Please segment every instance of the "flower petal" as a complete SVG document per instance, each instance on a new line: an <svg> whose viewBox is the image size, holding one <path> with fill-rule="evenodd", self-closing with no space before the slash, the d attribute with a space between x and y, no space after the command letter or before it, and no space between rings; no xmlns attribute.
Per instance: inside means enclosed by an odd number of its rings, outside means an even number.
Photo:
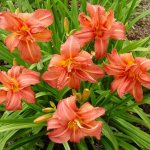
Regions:
<svg viewBox="0 0 150 150"><path fill-rule="evenodd" d="M33 14L32 17L27 20L27 24L28 24L33 27L41 27L39 26L47 27L52 24L53 20L53 15L51 11L44 9L40 9L36 10Z"/></svg>
<svg viewBox="0 0 150 150"><path fill-rule="evenodd" d="M59 77L57 82L57 86L58 90L62 90L69 82L70 78L69 79L68 72L64 69L63 69Z"/></svg>
<svg viewBox="0 0 150 150"><path fill-rule="evenodd" d="M141 63L140 65L142 70L145 71L146 71L150 70L150 59L146 59L142 58L144 59ZM136 61L136 60L135 59L135 61Z"/></svg>
<svg viewBox="0 0 150 150"><path fill-rule="evenodd" d="M76 101L76 97L74 96L70 96L72 97L69 97L60 101L58 104L57 109L57 114L61 119L62 120L71 121L71 120L76 118L77 117L76 110L77 112Z"/></svg>
<svg viewBox="0 0 150 150"><path fill-rule="evenodd" d="M91 17L94 17L95 15L98 11L99 8L101 12L104 12L106 10L104 8L98 5L93 5L89 3L87 3L87 7L86 8L89 13Z"/></svg>
<svg viewBox="0 0 150 150"><path fill-rule="evenodd" d="M79 110L78 115L87 123L92 121L101 116L105 113L105 109L104 108L96 107L95 108L88 102L87 102L81 106Z"/></svg>
<svg viewBox="0 0 150 150"><path fill-rule="evenodd" d="M35 103L35 94L30 87L26 87L28 88L24 88L24 89L20 91L22 98L23 99L28 103Z"/></svg>
<svg viewBox="0 0 150 150"><path fill-rule="evenodd" d="M133 93L132 91L134 97L136 101L136 102L140 103L143 99L143 92L141 84L138 82L137 81L134 85L133 89Z"/></svg>
<svg viewBox="0 0 150 150"><path fill-rule="evenodd" d="M76 33L72 36L75 36L78 40L80 44L81 48L82 47L86 44L91 41L95 38L95 34L93 29L91 28L86 28L88 27L84 28L79 31L75 32Z"/></svg>
<svg viewBox="0 0 150 150"><path fill-rule="evenodd" d="M31 85L34 85L40 82L40 73L36 72L33 71L28 69L24 68L21 75L18 77L18 81L21 88L23 88L27 87Z"/></svg>
<svg viewBox="0 0 150 150"><path fill-rule="evenodd" d="M148 73L143 73L139 75L139 81L143 84L150 84L150 74Z"/></svg>
<svg viewBox="0 0 150 150"><path fill-rule="evenodd" d="M5 100L6 102L7 96L7 92L3 90L0 89L0 104L2 104Z"/></svg>
<svg viewBox="0 0 150 150"><path fill-rule="evenodd" d="M9 49L12 53L17 46L18 46L19 40L19 35L18 37L16 33L13 33L11 34L6 37L4 42L5 42L8 49Z"/></svg>
<svg viewBox="0 0 150 150"><path fill-rule="evenodd" d="M62 121L57 118L50 118L48 121L47 130L59 128L61 128L61 124L58 122Z"/></svg>
<svg viewBox="0 0 150 150"><path fill-rule="evenodd" d="M50 132L48 135L50 139L51 140L56 143L62 143L67 142L70 138L70 136L72 132L66 127L60 127L62 128L54 129L54 131Z"/></svg>
<svg viewBox="0 0 150 150"><path fill-rule="evenodd" d="M32 63L36 63L40 61L41 57L40 48L37 44L29 40L23 41L23 40L19 42L18 48L20 52L21 56L22 59L32 64Z"/></svg>
<svg viewBox="0 0 150 150"><path fill-rule="evenodd" d="M45 29L43 31L35 33L32 33L32 35L35 39L37 41L43 42L47 42L51 40L52 36L52 31Z"/></svg>
<svg viewBox="0 0 150 150"><path fill-rule="evenodd" d="M66 57L67 58L71 58L75 56L79 53L80 49L80 45L77 39L73 36L72 36L70 37L69 37L65 43L61 46L61 52L62 56Z"/></svg>
<svg viewBox="0 0 150 150"><path fill-rule="evenodd" d="M125 54L121 54L120 56L123 62L127 65L133 65L135 61L133 57L132 53L123 53Z"/></svg>
<svg viewBox="0 0 150 150"><path fill-rule="evenodd" d="M97 38L95 41L95 45L94 45L96 53L96 59L100 59L104 57L106 54L108 44L108 40L104 40L100 38Z"/></svg>
<svg viewBox="0 0 150 150"><path fill-rule="evenodd" d="M68 84L70 85L68 85L70 88L77 89L80 87L80 80L74 75L73 74L70 78L70 80Z"/></svg>
<svg viewBox="0 0 150 150"><path fill-rule="evenodd" d="M13 111L14 110L18 110L22 109L21 101L21 97L20 92L15 92L9 91L7 94L6 105L7 106L5 106L7 110Z"/></svg>
<svg viewBox="0 0 150 150"><path fill-rule="evenodd" d="M104 73L103 68L102 70L99 66L92 63L92 64L84 66L82 69L82 71L87 72L90 76L96 80L99 78L103 78L104 77Z"/></svg>
<svg viewBox="0 0 150 150"><path fill-rule="evenodd" d="M56 66L61 66L61 61L62 63L64 61L64 57L60 55L56 54L54 54L51 59L49 66L49 67Z"/></svg>
<svg viewBox="0 0 150 150"><path fill-rule="evenodd" d="M81 130L84 134L86 136L93 136L97 138L99 140L101 137L102 125L104 124L100 121L94 121L90 123L87 125L91 127L90 128L86 127L88 128L85 127L81 128Z"/></svg>
<svg viewBox="0 0 150 150"><path fill-rule="evenodd" d="M8 71L8 76L9 76L13 78L17 78L20 74L22 71L24 67L22 66L14 66L9 70Z"/></svg>
<svg viewBox="0 0 150 150"><path fill-rule="evenodd" d="M5 73L7 72L1 71L0 72L0 81L3 85L4 87L8 87L9 89L11 80L10 77Z"/></svg>
<svg viewBox="0 0 150 150"><path fill-rule="evenodd" d="M75 143L79 143L80 141L84 136L84 135L79 127L78 129L73 128L72 130L73 130L71 135L70 136L70 140L68 140Z"/></svg>
<svg viewBox="0 0 150 150"><path fill-rule="evenodd" d="M92 77L89 73L82 69L83 70L79 69L81 70L76 70L76 76L80 79L86 81L88 81L94 83L97 81L93 78L95 77Z"/></svg>
<svg viewBox="0 0 150 150"><path fill-rule="evenodd" d="M57 81L59 77L61 72L62 72L62 68L53 66L54 67L49 67L49 70L44 73L42 77L42 79L46 82L51 86L54 88L58 87L57 86Z"/></svg>
<svg viewBox="0 0 150 150"><path fill-rule="evenodd" d="M109 10L107 18L105 25L107 28L108 29L110 29L111 28L114 21L115 21L114 17L114 13L113 10Z"/></svg>
<svg viewBox="0 0 150 150"><path fill-rule="evenodd" d="M112 25L110 33L111 33L111 38L115 39L116 40L126 40L125 29L125 25L120 22L114 22L114 24Z"/></svg>
<svg viewBox="0 0 150 150"><path fill-rule="evenodd" d="M74 57L74 61L77 63L82 64L87 64L89 63L87 62L92 63L92 55L87 52L82 50L78 55L79 56Z"/></svg>
<svg viewBox="0 0 150 150"><path fill-rule="evenodd" d="M108 59L111 64L115 65L119 66L118 65L122 66L126 65L125 64L122 60L120 56L118 54L116 49L112 49L111 54L108 53L107 56Z"/></svg>
<svg viewBox="0 0 150 150"><path fill-rule="evenodd" d="M1 22L0 27L2 29L4 29L11 32L15 32L19 30L21 28L22 24L20 19L16 16L13 14L9 12L5 12L1 14L0 19Z"/></svg>
<svg viewBox="0 0 150 150"><path fill-rule="evenodd" d="M78 19L80 23L80 26L83 27L91 27L91 18L85 15L86 14L82 12L81 14L80 12Z"/></svg>
<svg viewBox="0 0 150 150"><path fill-rule="evenodd" d="M124 74L124 70L125 71L123 67L121 66L113 65L109 64L111 65L107 64L104 64L104 69L107 74L116 76L117 74L117 76L120 75Z"/></svg>
<svg viewBox="0 0 150 150"><path fill-rule="evenodd" d="M130 91L133 87L133 79L131 78L127 78L126 77L122 78L122 81L121 81L119 86L117 90L119 96L122 97L126 92Z"/></svg>
<svg viewBox="0 0 150 150"><path fill-rule="evenodd" d="M110 90L112 91L110 92L113 92L118 89L119 86L122 80L122 78L118 78L120 77L116 78L115 78L111 84Z"/></svg>

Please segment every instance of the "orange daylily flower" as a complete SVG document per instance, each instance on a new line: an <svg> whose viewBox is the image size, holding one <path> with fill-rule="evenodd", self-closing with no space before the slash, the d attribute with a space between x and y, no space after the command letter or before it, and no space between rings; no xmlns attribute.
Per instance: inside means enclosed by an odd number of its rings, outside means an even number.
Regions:
<svg viewBox="0 0 150 150"><path fill-rule="evenodd" d="M118 55L117 51L114 49L113 49L111 54L108 54L107 57L110 63L111 64L104 64L104 68L107 73L107 74L112 75L114 76L114 80L111 84L111 90L113 93L116 89L118 93L121 98L126 92L128 92L135 97L136 102L141 102L143 98L143 93L142 86L146 87L146 88L150 89L150 75L148 72L149 69L150 71L150 59L137 57L137 58L134 59L132 55L132 53L129 53Z"/></svg>
<svg viewBox="0 0 150 150"><path fill-rule="evenodd" d="M81 28L81 31L76 32L74 35L75 36L79 39L81 46L83 46L87 43L95 39L95 46L94 44L96 54L96 58L99 59L104 57L106 53L108 44L109 42L109 38L111 38L117 40L124 40L126 39L125 32L125 25L120 22L116 22L114 16L114 12L111 10L110 9L107 13L104 8L98 5L92 5L89 3L87 3L87 11L89 12L90 16L86 16L83 12L79 14L79 20Z"/></svg>
<svg viewBox="0 0 150 150"><path fill-rule="evenodd" d="M18 110L22 109L21 100L22 99L23 99L28 103L35 103L35 95L30 86L39 83L40 78L40 74L37 72L27 69L22 66L13 66L7 73L3 71L0 71L0 83L4 84L2 85L4 86L0 87L0 104L5 102L5 106L7 110Z"/></svg>
<svg viewBox="0 0 150 150"><path fill-rule="evenodd" d="M62 100L58 103L57 109L53 117L48 120L48 126L47 128L48 130L55 129L48 134L48 135L50 139L51 140L57 143L63 143L69 141L77 143L79 143L81 139L85 137L86 136L93 136L97 138L98 139L100 139L101 135L102 125L103 123L100 121L96 121L94 120L105 113L105 109L100 107L96 107L94 108L88 101L79 108L77 108L76 103L76 97L74 96L72 96Z"/></svg>
<svg viewBox="0 0 150 150"><path fill-rule="evenodd" d="M10 51L12 53L17 46L20 53L22 59L30 63L35 63L39 61L41 57L40 48L36 42L46 42L50 41L52 36L52 32L50 30L46 29L53 21L53 17L52 12L43 9L39 9L32 13L21 13L15 14L8 12L6 12L0 13L0 27L1 29L5 29L6 31L11 32L11 34L7 36L4 42Z"/></svg>
<svg viewBox="0 0 150 150"><path fill-rule="evenodd" d="M82 50L81 52L80 49L80 45L76 39L75 37L71 36L66 42L66 43L61 46L61 55L56 55L58 54L53 55L48 68L48 71L43 74L43 80L44 80L51 86L60 90L64 88L67 84L70 88L79 88L80 84L80 81L88 81L94 83L98 78L102 78L104 76L104 72L99 66L95 65L92 61L92 56L87 52Z"/></svg>

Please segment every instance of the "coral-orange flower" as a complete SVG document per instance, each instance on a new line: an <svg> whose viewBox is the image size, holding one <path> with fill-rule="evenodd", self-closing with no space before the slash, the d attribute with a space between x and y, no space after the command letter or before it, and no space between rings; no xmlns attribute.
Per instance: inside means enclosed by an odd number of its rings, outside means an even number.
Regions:
<svg viewBox="0 0 150 150"><path fill-rule="evenodd" d="M120 22L116 22L114 16L114 12L111 10L110 9L107 13L104 8L98 5L92 5L89 3L87 3L87 11L89 12L90 16L90 17L85 15L85 13L80 13L79 16L80 26L82 27L81 31L76 32L74 35L75 36L79 39L81 46L83 46L87 43L95 39L95 44L96 58L99 59L104 57L106 53L107 47L109 42L109 38L111 38L117 40L124 40L126 39L125 32L125 26Z"/></svg>
<svg viewBox="0 0 150 150"><path fill-rule="evenodd" d="M0 28L10 32L12 33L6 37L5 42L6 45L11 52L14 51L15 48L18 47L22 59L30 63L35 63L39 61L41 57L40 48L36 42L37 41L43 42L47 42L51 40L52 34L50 30L46 29L53 21L53 17L52 12L43 9L39 9L32 13L21 13L15 14L8 12L6 12L0 13Z"/></svg>
<svg viewBox="0 0 150 150"><path fill-rule="evenodd" d="M108 54L107 57L110 63L111 64L104 64L105 72L106 70L107 74L112 75L114 76L114 80L111 84L111 90L113 93L116 89L118 93L121 98L126 92L128 92L133 95L135 99L137 102L141 102L143 98L143 94L142 85L145 87L150 89L150 75L148 72L149 69L150 71L150 59L137 57L137 58L133 59L132 53L121 54L120 57L115 49L113 49L111 54Z"/></svg>
<svg viewBox="0 0 150 150"><path fill-rule="evenodd" d="M88 81L93 83L97 81L95 80L104 76L104 72L99 66L95 65L92 61L92 56L87 52L82 50L81 52L80 50L80 46L78 42L75 37L71 36L66 42L66 43L61 46L61 55L53 55L48 68L48 71L44 73L43 78L48 84L55 88L55 87L59 89L60 90L64 88L67 84L70 88L79 88L81 80Z"/></svg>
<svg viewBox="0 0 150 150"><path fill-rule="evenodd" d="M79 143L82 138L86 136L93 136L97 138L98 139L100 139L101 135L102 126L102 122L100 121L96 121L94 120L105 113L105 109L100 107L96 107L94 108L91 104L87 102L84 104L79 108L77 108L76 103L76 97L74 96L70 96L72 97L69 97L60 101L57 107L57 110L52 118L48 120L48 126L47 128L48 130L55 129L48 134L48 135L51 140L57 143L63 143L69 141Z"/></svg>
<svg viewBox="0 0 150 150"><path fill-rule="evenodd" d="M21 100L22 99L26 101L28 103L35 103L35 95L30 86L39 83L40 74L37 72L27 69L22 66L13 66L8 72L8 73L1 71L0 72L0 83L4 84L2 85L4 86L0 87L0 104L5 102L5 106L7 110L17 110L22 109Z"/></svg>

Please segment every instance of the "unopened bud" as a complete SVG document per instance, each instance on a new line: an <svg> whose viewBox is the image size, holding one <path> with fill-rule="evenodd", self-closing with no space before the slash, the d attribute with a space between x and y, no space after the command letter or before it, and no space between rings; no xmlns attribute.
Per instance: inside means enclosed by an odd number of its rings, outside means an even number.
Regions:
<svg viewBox="0 0 150 150"><path fill-rule="evenodd" d="M65 33L68 33L69 31L69 21L67 17L65 17L64 20L64 25Z"/></svg>
<svg viewBox="0 0 150 150"><path fill-rule="evenodd" d="M56 106L54 102L50 101L50 106L55 109L56 109Z"/></svg>
<svg viewBox="0 0 150 150"><path fill-rule="evenodd" d="M81 93L76 93L76 97L78 101L81 101L82 95L81 97Z"/></svg>
<svg viewBox="0 0 150 150"><path fill-rule="evenodd" d="M82 97L83 102L84 101L88 99L90 95L90 90L86 88L86 89L83 90Z"/></svg>
<svg viewBox="0 0 150 150"><path fill-rule="evenodd" d="M13 60L13 66L17 66L17 62L15 57Z"/></svg>
<svg viewBox="0 0 150 150"><path fill-rule="evenodd" d="M54 112L56 110L53 108L46 108L42 109L43 112L47 113L51 112Z"/></svg>
<svg viewBox="0 0 150 150"><path fill-rule="evenodd" d="M72 95L75 96L76 96L76 90L74 89L72 89Z"/></svg>
<svg viewBox="0 0 150 150"><path fill-rule="evenodd" d="M35 123L37 124L40 123L47 121L48 119L52 117L52 114L46 114L44 115L43 115L35 119L34 122Z"/></svg>

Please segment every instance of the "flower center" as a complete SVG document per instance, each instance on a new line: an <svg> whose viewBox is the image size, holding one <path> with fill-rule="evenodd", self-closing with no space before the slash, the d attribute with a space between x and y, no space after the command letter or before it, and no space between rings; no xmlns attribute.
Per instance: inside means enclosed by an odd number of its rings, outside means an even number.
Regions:
<svg viewBox="0 0 150 150"><path fill-rule="evenodd" d="M25 25L21 27L21 31L28 31L30 29Z"/></svg>
<svg viewBox="0 0 150 150"><path fill-rule="evenodd" d="M72 68L72 66L73 60L71 59L66 59L68 60L64 60L60 62L60 65L65 68L66 68L68 72L71 72Z"/></svg>
<svg viewBox="0 0 150 150"><path fill-rule="evenodd" d="M100 29L96 29L95 33L97 37L102 37L103 33L104 32Z"/></svg>
<svg viewBox="0 0 150 150"><path fill-rule="evenodd" d="M11 88L13 91L14 92L18 92L19 90L19 84L17 80L13 78L11 78L11 82L12 80L11 84Z"/></svg>
<svg viewBox="0 0 150 150"><path fill-rule="evenodd" d="M61 64L64 68L65 67L71 66L72 62L72 59L69 59L61 61L60 65Z"/></svg>
<svg viewBox="0 0 150 150"><path fill-rule="evenodd" d="M68 128L73 129L74 128L75 129L81 126L81 120L79 119L75 119L73 120L68 123Z"/></svg>

